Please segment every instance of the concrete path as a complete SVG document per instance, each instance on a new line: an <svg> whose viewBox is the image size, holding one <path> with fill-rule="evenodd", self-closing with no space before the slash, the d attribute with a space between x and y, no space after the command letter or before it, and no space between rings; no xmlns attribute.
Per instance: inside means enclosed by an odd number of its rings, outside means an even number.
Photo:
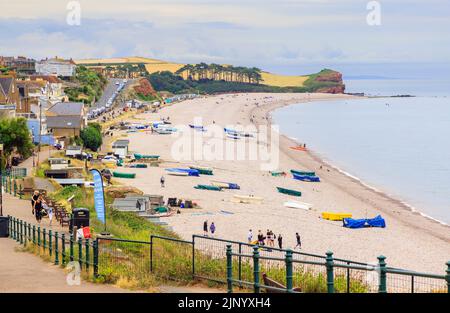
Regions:
<svg viewBox="0 0 450 313"><path fill-rule="evenodd" d="M20 252L20 246L14 240L7 238L0 238L0 293L5 292L36 292L40 293L53 292L75 293L80 292L105 292L109 293L126 292L128 291L111 285L106 285L89 283L81 280L80 285L71 285L67 283L67 274L59 267L46 262L39 257L27 252Z"/></svg>

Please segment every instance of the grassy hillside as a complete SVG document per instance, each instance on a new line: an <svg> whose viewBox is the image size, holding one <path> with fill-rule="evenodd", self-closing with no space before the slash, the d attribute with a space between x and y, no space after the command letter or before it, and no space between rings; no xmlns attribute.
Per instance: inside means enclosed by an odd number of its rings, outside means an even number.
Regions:
<svg viewBox="0 0 450 313"><path fill-rule="evenodd" d="M111 66L125 64L144 64L146 69L149 74L166 71L174 73L184 66L185 64L170 62L154 59L139 57L122 57L124 58L91 59L77 60L76 63L79 64L95 66L103 65L105 66L109 65ZM267 72L261 72L262 78L261 84L264 85L276 87L306 87L305 83L310 77L310 75L296 76L279 75Z"/></svg>

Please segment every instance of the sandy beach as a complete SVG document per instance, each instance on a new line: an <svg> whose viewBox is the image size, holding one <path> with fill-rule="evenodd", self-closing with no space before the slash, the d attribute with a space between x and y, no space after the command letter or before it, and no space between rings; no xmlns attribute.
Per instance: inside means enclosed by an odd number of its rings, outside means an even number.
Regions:
<svg viewBox="0 0 450 313"><path fill-rule="evenodd" d="M190 239L193 234L202 234L203 221L214 222L217 228L216 237L246 242L248 230L252 229L255 238L258 231L270 229L277 235L283 234L285 248L293 248L295 244L295 232L301 233L303 251L325 255L328 250L333 251L336 257L371 263L377 262L377 256L384 255L389 266L444 274L446 262L450 260L450 227L421 216L419 212L413 212L404 204L370 188L361 182L342 173L325 163L313 152L297 151L289 148L298 144L283 135L279 138L279 164L278 169L289 173L290 169L314 170L321 179L321 183L310 183L293 180L290 174L285 177L272 177L268 171L261 170L261 162L249 160L219 160L177 161L170 152L178 138L169 135L160 135L147 132L127 133L131 152L160 155L164 162L158 167L143 169L121 168L121 172L137 173L135 180L117 179L121 183L134 186L146 193L193 200L202 209L183 209L180 213L164 219L183 238ZM164 108L157 113L143 113L128 121L146 123L169 117L173 127L197 123L196 118L201 117L203 126L215 125L222 128L231 125L247 125L266 126L271 123L270 112L285 105L310 101L340 99L351 96L323 94L239 94L213 96L184 101ZM352 213L354 218L370 218L380 214L386 219L387 228L349 229L342 227L342 223L320 219L323 211ZM195 165L214 168L214 176L186 177L166 175L165 169L171 167L185 167ZM241 190L206 191L194 189L197 184L210 184L211 180L232 182L240 185ZM231 201L236 194L264 197L262 204L244 204ZM282 204L290 199L314 204L311 211L287 208ZM298 198L278 193L276 186L302 191L302 197ZM166 180L166 187L162 188L159 181L163 174ZM233 145L233 139L224 138L216 139ZM258 145L266 145L266 141L259 141ZM204 146L212 145L207 141ZM257 139L251 138L242 141Z"/></svg>

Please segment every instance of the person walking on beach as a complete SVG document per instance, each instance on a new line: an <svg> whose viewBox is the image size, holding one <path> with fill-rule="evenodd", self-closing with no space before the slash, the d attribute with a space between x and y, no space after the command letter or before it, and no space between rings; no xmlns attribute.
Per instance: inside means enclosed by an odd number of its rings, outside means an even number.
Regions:
<svg viewBox="0 0 450 313"><path fill-rule="evenodd" d="M32 214L33 215L35 215L35 204L39 197L39 191L37 190L35 190L31 198Z"/></svg>
<svg viewBox="0 0 450 313"><path fill-rule="evenodd" d="M258 245L259 245L263 246L264 244L264 239L265 239L261 231L262 230L259 230L258 235Z"/></svg>
<svg viewBox="0 0 450 313"><path fill-rule="evenodd" d="M42 219L42 198L43 197L39 196L35 203L34 208L34 212L36 220L38 223L39 225Z"/></svg>
<svg viewBox="0 0 450 313"><path fill-rule="evenodd" d="M206 219L203 224L203 226L204 236L208 236L208 223Z"/></svg>
<svg viewBox="0 0 450 313"><path fill-rule="evenodd" d="M49 226L52 226L53 214L53 208L47 204L45 200L41 202L43 203L42 204L43 210L44 208L47 213L49 220Z"/></svg>
<svg viewBox="0 0 450 313"><path fill-rule="evenodd" d="M247 240L248 238L248 243L251 243L253 238L252 228L251 230L250 228L248 235Z"/></svg>
<svg viewBox="0 0 450 313"><path fill-rule="evenodd" d="M163 176L161 176L160 183L161 183L161 187L164 188L165 186L165 177Z"/></svg>
<svg viewBox="0 0 450 313"><path fill-rule="evenodd" d="M216 228L214 222L212 222L210 226L211 237L214 237L214 235Z"/></svg>
<svg viewBox="0 0 450 313"><path fill-rule="evenodd" d="M284 249L282 247L282 243L283 239L281 234L279 234L278 239L278 243L279 249Z"/></svg>
<svg viewBox="0 0 450 313"><path fill-rule="evenodd" d="M296 249L298 247L300 250L301 248L301 239L299 234L297 232L296 235L296 243L297 243L294 249Z"/></svg>

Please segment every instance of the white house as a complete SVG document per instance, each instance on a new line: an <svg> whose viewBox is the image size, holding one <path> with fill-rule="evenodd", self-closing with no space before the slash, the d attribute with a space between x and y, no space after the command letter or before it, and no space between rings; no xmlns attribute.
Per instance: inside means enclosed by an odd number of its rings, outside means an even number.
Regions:
<svg viewBox="0 0 450 313"><path fill-rule="evenodd" d="M72 77L75 73L76 65L72 59L66 60L55 57L51 59L45 59L35 63L36 72L41 75L54 75L64 77Z"/></svg>

